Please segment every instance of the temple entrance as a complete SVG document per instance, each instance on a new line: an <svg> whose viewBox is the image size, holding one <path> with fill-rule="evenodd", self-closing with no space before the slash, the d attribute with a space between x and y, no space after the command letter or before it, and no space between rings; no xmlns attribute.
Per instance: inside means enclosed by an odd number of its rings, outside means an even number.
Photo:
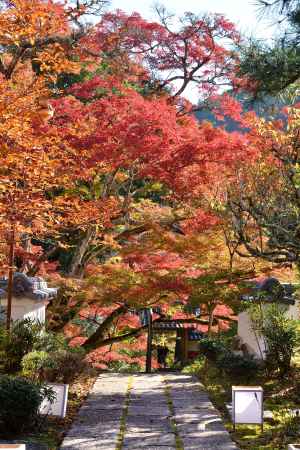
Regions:
<svg viewBox="0 0 300 450"><path fill-rule="evenodd" d="M199 342L203 337L204 333L198 330L197 329L197 323L181 323L175 320L161 320L153 322L152 356L156 357L161 369L174 369L174 370L182 368L186 362L195 358L199 355Z"/></svg>

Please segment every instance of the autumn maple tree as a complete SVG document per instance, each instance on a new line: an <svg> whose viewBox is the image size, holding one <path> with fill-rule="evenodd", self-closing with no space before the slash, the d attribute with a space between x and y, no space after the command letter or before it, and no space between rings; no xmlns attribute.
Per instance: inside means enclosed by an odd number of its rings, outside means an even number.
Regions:
<svg viewBox="0 0 300 450"><path fill-rule="evenodd" d="M55 130L49 128L47 122L55 114L48 100L53 94L51 87L60 73L78 73L80 66L75 60L78 41L86 32L79 20L85 13L85 7L78 2L75 6L64 7L60 4L49 1L37 1L16 0L1 3L0 20L0 109L1 113L0 134L1 151L0 156L1 171L0 186L0 198L1 236L10 243L9 263L10 267L9 286L9 298L11 293L13 254L15 241L19 241L21 236L44 232L45 226L52 227L58 222L63 210L65 215L72 202L68 198L63 205L59 201L54 210L52 191L59 186L65 186L67 178L66 167L71 164L69 150L61 141Z"/></svg>
<svg viewBox="0 0 300 450"><path fill-rule="evenodd" d="M50 267L65 289L55 306L66 310L59 324L67 330L73 326L69 319L87 313L90 320L97 313L102 319L95 318L95 328L83 346L90 350L139 335L143 330L131 317L132 310L156 306L179 309L181 315L190 298L196 299L195 278L208 277L214 282L219 279L209 258L199 259L198 254L208 255L218 251L213 232L222 233L220 218L215 213L213 205L225 181L235 176L238 165L248 161L254 151L246 137L238 133L230 133L207 122L199 123L191 113L193 107L180 96L193 84L197 87L201 101L222 106L224 114L241 114L228 94L219 96L219 88L236 84L237 57L232 48L240 39L232 23L219 14L198 16L188 13L178 23L163 9L158 9L158 22L148 22L137 14L128 16L120 11L103 13L96 25L87 25L83 18L90 13L98 14L105 3L89 0L62 5L58 2L20 0L5 3L0 13L1 74L0 107L2 114L0 125L0 193L1 226L4 232L15 227L20 237L27 236L28 248L17 248L21 269L29 273L50 275ZM198 320L210 327L218 323L213 316L215 307L210 313L204 309L203 317ZM71 336L81 335L81 325Z"/></svg>
<svg viewBox="0 0 300 450"><path fill-rule="evenodd" d="M178 20L163 7L157 7L158 22L148 22L138 14L127 15L121 11L105 14L97 27L96 42L107 52L111 53L119 58L129 58L138 64L142 64L150 72L151 78L141 80L144 87L150 92L162 93L167 87L170 91L171 96L177 98L183 93L190 84L195 84L198 88L203 99L217 92L219 87L231 84L235 75L237 64L237 58L232 46L239 41L239 35L233 23L220 14L208 14L196 15L192 13L187 13Z"/></svg>
<svg viewBox="0 0 300 450"><path fill-rule="evenodd" d="M58 3L47 1L32 1L18 0L14 2L2 2L0 17L1 27L0 38L1 49L0 60L0 102L1 118L0 129L1 151L0 157L1 163L0 198L1 229L5 235L13 227L17 233L24 232L30 234L41 232L46 225L52 227L63 217L67 217L71 210L78 212L78 206L74 198L66 197L64 201L53 196L53 190L72 185L73 181L70 172L80 165L80 160L75 166L74 159L70 158L71 151L67 143L63 143L56 128L50 126L54 111L50 101L54 94L53 88L59 76L66 73L80 73L81 66L78 61L78 42L89 31L81 26L79 19L97 2L85 2L85 4L65 7Z"/></svg>
<svg viewBox="0 0 300 450"><path fill-rule="evenodd" d="M130 232L123 232L123 241L118 250L117 256L110 257L105 264L90 264L87 269L85 275L73 292L70 302L70 307L77 311L78 319L73 320L65 325L65 332L76 342L80 342L90 351L104 347L108 359L107 348L124 340L140 336L146 328L139 320L138 312L145 308L159 309L164 318L174 318L184 324L192 323L207 332L227 329L234 317L240 293L238 284L243 280L255 276L255 269L250 263L237 261L237 268L233 272L229 264L230 260L222 238L222 230L219 223L213 222L200 232L198 227L194 232L190 225L186 228L185 220L180 221L180 228L172 226L173 222L166 207L160 207L160 217L156 207L156 222L148 220L148 227ZM191 311L199 307L201 312L196 318ZM160 319L160 314L154 313L154 321ZM62 317L58 315L57 320L63 325ZM57 314L58 310L53 307L52 314Z"/></svg>
<svg viewBox="0 0 300 450"><path fill-rule="evenodd" d="M1 225L5 227L7 221L16 225L19 221L24 227L33 225L36 218L50 207L44 195L47 188L53 185L54 172L57 165L58 140L44 131L45 123L53 115L47 102L49 95L48 82L63 69L75 70L75 66L66 57L58 41L67 33L68 25L65 19L63 9L58 5L42 2L17 1L12 3L8 2L3 7L0 15L1 29L0 39L1 45L0 71L1 77L0 93L1 123ZM57 35L57 42L48 39Z"/></svg>
<svg viewBox="0 0 300 450"><path fill-rule="evenodd" d="M240 246L240 253L253 258L261 257L275 263L299 263L299 244L298 225L299 203L299 173L298 169L299 159L299 110L298 106L285 109L284 121L266 121L255 118L250 136L249 143L257 149L257 158L247 166L247 170L241 169L239 175L239 183L233 184L229 190L227 207L231 220L235 240Z"/></svg>
<svg viewBox="0 0 300 450"><path fill-rule="evenodd" d="M127 319L129 311L162 304L170 305L180 297L188 299L188 284L184 269L196 263L191 257L186 258L189 238L180 244L172 239L172 233L201 232L215 225L216 219L204 211L202 198L206 186L216 180L215 173L221 167L224 175L234 166L237 159L242 160L247 158L246 140L237 133L230 135L222 129L215 129L208 123L199 124L192 116L182 113L183 102L175 92L168 94L167 85L176 80L166 79L165 84L159 84L149 69L146 59L151 57L149 43L156 37L159 41L156 55L157 69L163 71L167 68L159 64L159 55L163 47L172 55L176 48L179 60L185 41L189 52L187 64L197 66L197 82L208 96L217 92L211 87L226 77L225 72L234 80L234 55L222 46L216 46L210 39L230 38L234 41L238 36L232 25L220 16L198 19L186 16L181 33L171 33L164 18L160 24L149 24L136 15L128 17L120 12L105 15L87 41L94 52L103 51L103 63L95 73L91 71L83 80L67 83L65 96L54 100L55 116L52 123L63 131L63 137L82 158L82 167L91 177L78 184L78 194L86 200L86 207L97 198L105 199L114 198L118 206L112 219L113 227L104 230L92 223L79 240L67 271L70 275L84 276L78 300L91 321L96 310L101 318L105 307L105 321L95 319L96 329L84 344L88 350L118 342L141 333L141 326L120 325L120 318ZM215 79L204 78L205 64L215 73ZM185 80L183 89L196 80L192 76ZM138 21L142 33L132 37ZM179 65L178 70L183 77L187 68ZM170 70L176 66L175 57L168 66ZM140 239L141 245L131 245L134 239ZM201 53L194 51L201 41ZM71 305L78 308L72 294ZM198 321L208 324L207 317ZM116 254L119 261L112 265ZM205 57L204 46L209 46ZM224 71L215 69L223 65ZM145 34L150 39L145 43ZM82 204L82 215L86 210ZM150 232L151 240L146 239Z"/></svg>

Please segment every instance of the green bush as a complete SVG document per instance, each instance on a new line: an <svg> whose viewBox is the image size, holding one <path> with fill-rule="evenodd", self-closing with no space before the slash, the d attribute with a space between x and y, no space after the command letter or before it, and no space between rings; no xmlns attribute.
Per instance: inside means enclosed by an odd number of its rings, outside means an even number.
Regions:
<svg viewBox="0 0 300 450"><path fill-rule="evenodd" d="M276 305L271 305L265 314L263 333L267 345L266 358L266 362L267 366L270 371L279 371L279 375L282 377L286 375L290 370L291 366L291 360L296 348L299 344L299 338L296 321L286 317L284 312Z"/></svg>
<svg viewBox="0 0 300 450"><path fill-rule="evenodd" d="M46 332L44 329L40 334L38 338L34 343L33 346L33 350L37 351L54 352L68 348L68 344L66 339L64 335L62 334L55 333L51 332Z"/></svg>
<svg viewBox="0 0 300 450"><path fill-rule="evenodd" d="M141 367L138 363L132 363L132 364L119 360L121 361L113 361L108 364L108 371L112 372L125 373L134 373L141 372L142 368Z"/></svg>
<svg viewBox="0 0 300 450"><path fill-rule="evenodd" d="M46 398L50 400L50 401L54 399L53 391L46 387L32 382L26 379L18 377L15 378L7 375L0 376L0 421L1 427L5 432L20 433L26 428L26 431L34 425L39 415L39 408L42 402Z"/></svg>
<svg viewBox="0 0 300 450"><path fill-rule="evenodd" d="M53 368L55 364L49 353L45 351L34 351L29 353L24 356L21 363L22 369L22 374L26 377L30 378L34 380L43 380L47 377L45 376L47 369Z"/></svg>
<svg viewBox="0 0 300 450"><path fill-rule="evenodd" d="M200 351L207 359L214 363L216 368L223 371L229 376L233 378L250 378L256 375L261 366L253 358L236 354L221 341L210 338L206 338L200 341Z"/></svg>
<svg viewBox="0 0 300 450"><path fill-rule="evenodd" d="M43 372L45 379L51 382L61 382L67 384L72 382L80 373L84 372L88 365L84 358L86 353L80 349L72 349L70 348L66 350L61 350L57 352L48 354L49 358L45 363L46 365L44 368Z"/></svg>
<svg viewBox="0 0 300 450"><path fill-rule="evenodd" d="M216 363L217 367L222 370L231 377L236 378L250 378L254 377L257 373L259 369L259 365L253 358L249 357L245 357L234 353L229 350L217 358Z"/></svg>
<svg viewBox="0 0 300 450"><path fill-rule="evenodd" d="M10 333L9 334L3 329L0 330L0 367L6 373L14 373L22 370L24 375L34 379L38 378L45 379L43 373L48 369L57 368L66 372L70 370L69 365L75 366L79 356L73 355L76 351L69 348L66 338L61 334L50 333L45 331L43 325L29 319L14 322ZM71 378L70 374L62 378ZM64 369L64 362L69 367ZM66 356L71 352L72 356Z"/></svg>
<svg viewBox="0 0 300 450"><path fill-rule="evenodd" d="M197 375L202 371L205 366L205 358L202 356L203 357L199 357L187 365L182 369L182 373L190 374L194 374Z"/></svg>
<svg viewBox="0 0 300 450"><path fill-rule="evenodd" d="M5 342L7 338L7 332L4 326L2 325L0 325L0 372L2 372L5 370L6 362L6 361Z"/></svg>
<svg viewBox="0 0 300 450"><path fill-rule="evenodd" d="M50 353L43 351L33 351L24 356L22 360L22 374L25 376L34 380L39 380L51 382L61 382L66 384L70 383L81 373L87 368L87 364L84 359L85 353L78 349L67 348L68 349Z"/></svg>
<svg viewBox="0 0 300 450"><path fill-rule="evenodd" d="M226 348L222 342L220 341L209 338L205 338L200 341L200 352L210 360L215 361L216 361L218 357L228 350L226 350Z"/></svg>
<svg viewBox="0 0 300 450"><path fill-rule="evenodd" d="M75 377L86 369L87 365L84 359L85 353L83 349L69 347L66 339L63 335L47 332L43 329L43 325L27 319L13 323L10 335L5 330L0 333L0 367L6 373L14 373L22 370L23 375L34 380L41 380L57 382L69 383L75 379Z"/></svg>
<svg viewBox="0 0 300 450"><path fill-rule="evenodd" d="M285 408L281 408L280 410L276 411L273 412L273 419L280 424L281 431L284 436L288 436L293 437L299 436L300 417L292 412L291 409Z"/></svg>
<svg viewBox="0 0 300 450"><path fill-rule="evenodd" d="M281 377L285 376L291 370L291 361L296 349L299 345L299 334L297 328L297 321L291 319L286 316L288 305L274 303L269 305L253 304L248 310L251 319L253 331L256 335L264 340L266 351L266 367L270 373L278 372Z"/></svg>
<svg viewBox="0 0 300 450"><path fill-rule="evenodd" d="M21 367L22 358L28 353L32 351L35 342L39 339L43 326L39 323L30 319L26 319L14 322L10 332L11 333L3 332L0 342L0 351L1 365L4 366L4 370L9 373L19 371Z"/></svg>

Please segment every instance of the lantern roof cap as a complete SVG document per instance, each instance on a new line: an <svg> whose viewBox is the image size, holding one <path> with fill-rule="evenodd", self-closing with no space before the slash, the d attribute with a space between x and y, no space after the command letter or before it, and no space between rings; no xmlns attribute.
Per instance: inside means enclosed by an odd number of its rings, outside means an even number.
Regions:
<svg viewBox="0 0 300 450"><path fill-rule="evenodd" d="M250 283L251 286L250 293L242 296L242 300L250 301L254 302L259 301L267 303L272 303L295 304L295 294L296 286L292 284L285 283L281 283L277 278L273 277L268 277L258 281L253 279Z"/></svg>
<svg viewBox="0 0 300 450"><path fill-rule="evenodd" d="M13 278L13 296L17 298L24 297L39 301L44 300L49 300L57 296L58 288L49 288L47 282L43 278L39 277L29 277L24 274L19 272L15 272ZM0 278L0 298L7 298L8 282L8 278Z"/></svg>

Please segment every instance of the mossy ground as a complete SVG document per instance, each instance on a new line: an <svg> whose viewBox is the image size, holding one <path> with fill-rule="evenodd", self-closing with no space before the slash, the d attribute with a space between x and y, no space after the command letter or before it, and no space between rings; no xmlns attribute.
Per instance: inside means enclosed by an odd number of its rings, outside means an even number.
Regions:
<svg viewBox="0 0 300 450"><path fill-rule="evenodd" d="M251 382L247 381L247 385L261 385L264 389L264 409L273 412L273 419L265 420L263 433L260 426L250 425L237 425L236 431L233 431L233 426L226 408L226 403L231 402L231 386L234 384L245 384L243 380L234 380L229 378L222 373L211 363L205 363L203 359L185 368L184 372L192 372L198 375L201 381L205 386L209 394L212 401L221 413L223 417L225 425L231 435L232 439L236 442L240 449L255 450L286 450L288 443L300 443L300 418L291 416L288 412L289 409L293 409L300 408L300 367L296 364L289 376L284 379L275 378L271 379L262 374L258 374L256 378L251 380Z"/></svg>

